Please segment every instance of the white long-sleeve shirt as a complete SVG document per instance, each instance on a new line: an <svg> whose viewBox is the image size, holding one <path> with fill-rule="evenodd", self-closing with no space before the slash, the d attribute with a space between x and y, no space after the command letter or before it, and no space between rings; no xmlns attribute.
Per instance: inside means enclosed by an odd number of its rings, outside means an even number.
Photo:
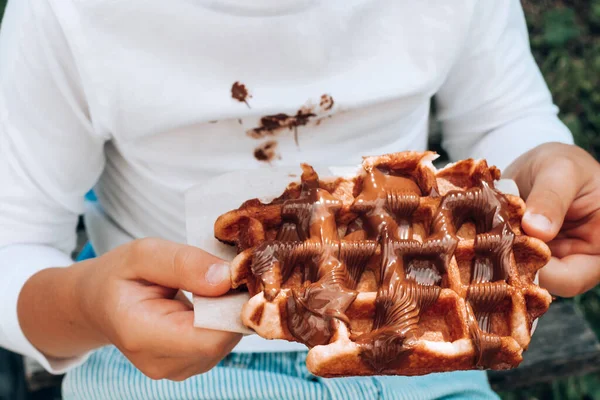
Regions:
<svg viewBox="0 0 600 400"><path fill-rule="evenodd" d="M46 267L70 265L77 218L83 211L85 193L94 186L106 217L131 238L157 236L185 243L184 191L221 172L302 163L357 164L361 156L426 148L430 101L435 94L444 134L443 144L453 159L480 157L503 168L525 151L547 141L573 142L570 133L557 117L557 109L530 52L523 14L518 0L430 0L170 0L10 0L0 33L0 346L31 356L52 372L61 372L79 363L84 357L62 360L46 358L30 344L20 329L15 305L22 286L31 275ZM118 243L100 227L94 237L106 251ZM279 117L262 118L284 113L291 117L281 122L291 128L267 129ZM234 81L244 85L252 97L231 96Z"/></svg>

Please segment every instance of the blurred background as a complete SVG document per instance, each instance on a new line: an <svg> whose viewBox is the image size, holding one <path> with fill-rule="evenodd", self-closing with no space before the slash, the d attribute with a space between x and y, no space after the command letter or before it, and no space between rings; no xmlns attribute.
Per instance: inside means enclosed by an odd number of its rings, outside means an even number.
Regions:
<svg viewBox="0 0 600 400"><path fill-rule="evenodd" d="M555 103L560 107L560 117L573 133L576 143L588 151L598 160L600 156L600 0L522 0L528 24L531 45L538 64L553 94ZM600 373L591 375L571 378L516 393L507 393L502 396L508 399L530 398L581 399L600 399ZM600 336L600 285L595 289L570 301L575 302L592 326L596 334Z"/></svg>
<svg viewBox="0 0 600 400"><path fill-rule="evenodd" d="M537 61L554 96L555 103L561 108L560 117L570 129L574 136L577 144L587 150L598 159L600 155L600 0L548 0L526 1L521 1L526 14L532 48ZM600 373L579 377L574 377L555 381L555 382L510 392L504 392L500 395L506 399L600 399ZM19 358L0 349L0 399L17 399L23 392L23 364ZM593 290L574 299L557 301L572 301L583 313L594 329L596 334L600 336L600 285ZM439 150L439 133L434 129L431 139L431 147ZM37 392L36 398L54 398L56 391ZM0 21L6 4L6 0L0 0Z"/></svg>

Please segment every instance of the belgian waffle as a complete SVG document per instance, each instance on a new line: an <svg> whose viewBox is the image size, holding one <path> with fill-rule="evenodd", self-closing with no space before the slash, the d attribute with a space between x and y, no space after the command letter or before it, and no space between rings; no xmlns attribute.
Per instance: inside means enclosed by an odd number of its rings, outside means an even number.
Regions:
<svg viewBox="0 0 600 400"><path fill-rule="evenodd" d="M237 246L238 254L232 264L232 283L234 288L247 289L251 297L242 310L242 322L264 338L302 342L310 347L306 365L313 374L325 377L361 375L420 375L435 372L474 369L506 369L518 366L530 341L533 322L548 309L552 296L534 282L537 271L549 261L550 251L542 241L523 234L519 225L526 205L519 197L501 193L493 186L501 172L484 161L464 160L438 170L433 166L434 152L404 152L364 158L361 171L353 178L321 180L310 165L302 165L301 183L289 185L281 196L266 204L256 199L247 201L237 209L220 216L215 223L215 237L221 241Z"/></svg>

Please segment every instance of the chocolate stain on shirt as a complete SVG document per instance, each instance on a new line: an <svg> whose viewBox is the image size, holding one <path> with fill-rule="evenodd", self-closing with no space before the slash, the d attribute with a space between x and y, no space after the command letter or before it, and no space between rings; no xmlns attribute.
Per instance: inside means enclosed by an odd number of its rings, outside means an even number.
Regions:
<svg viewBox="0 0 600 400"><path fill-rule="evenodd" d="M239 82L240 81L237 81L233 83L231 90L231 94L232 98L240 102L241 102L245 103L250 109L250 106L247 99L253 97L249 94L248 90L244 84Z"/></svg>
<svg viewBox="0 0 600 400"><path fill-rule="evenodd" d="M257 160L265 162L270 162L276 158L281 158L277 153L277 141L271 140L261 145L254 150L254 156Z"/></svg>
<svg viewBox="0 0 600 400"><path fill-rule="evenodd" d="M327 94L323 94L321 97L320 103L320 107L323 111L327 111L331 110L334 104L334 100L331 96Z"/></svg>
<svg viewBox="0 0 600 400"><path fill-rule="evenodd" d="M282 113L264 116L260 118L258 126L246 131L247 135L256 139L261 139L269 136L273 136L285 130L292 130L294 133L294 140L297 146L299 146L298 133L298 127L304 126L314 121L317 127L323 119L331 115L318 115L321 113L325 113L331 110L334 105L334 100L329 94L323 94L320 98L319 107L315 110L316 106L311 106L309 101L308 105L303 106L293 115ZM258 148L254 153L258 160L257 154Z"/></svg>
<svg viewBox="0 0 600 400"><path fill-rule="evenodd" d="M296 144L298 145L297 132L297 128L308 124L311 119L317 116L311 108L303 107L297 111L295 115L290 115L283 113L265 116L260 119L258 127L248 130L247 133L250 137L257 139L263 138L267 136L274 135L284 130L293 130Z"/></svg>

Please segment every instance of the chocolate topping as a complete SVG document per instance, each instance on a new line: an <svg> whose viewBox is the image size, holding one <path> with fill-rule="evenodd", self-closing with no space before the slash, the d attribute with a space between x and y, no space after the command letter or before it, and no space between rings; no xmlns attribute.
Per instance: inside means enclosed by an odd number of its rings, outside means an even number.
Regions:
<svg viewBox="0 0 600 400"><path fill-rule="evenodd" d="M361 356L377 373L384 373L386 369L393 369L408 352L415 338L415 331L422 311L435 302L440 294L441 288L437 286L425 286L409 282L401 283L398 279L388 286L384 285L378 290L375 306L375 317L372 331L358 338L357 343L362 347Z"/></svg>
<svg viewBox="0 0 600 400"><path fill-rule="evenodd" d="M300 195L296 198L285 200L282 206L282 221L276 240L266 241L253 251L252 272L262 285L265 298L270 301L277 297L286 281L297 271L301 277L302 285L292 289L287 301L287 328L297 340L311 347L329 343L338 323L345 323L350 327L346 312L358 294L356 288L364 271L376 256L378 261L377 291L373 323L370 331L357 337L356 342L360 347L362 360L379 373L394 369L409 354L417 337L417 327L424 311L436 303L443 287L449 264L460 239L461 225L473 221L476 230L471 285L467 294L469 329L476 351L476 366L485 365L486 361L501 344L500 337L492 331L491 316L499 305L507 300L511 290L506 281L509 275L514 234L508 222L506 199L484 180L475 188L451 191L440 197L437 187L429 188L425 194L416 181L396 171L386 171L375 167L368 171L358 184L360 192L349 208L358 217L348 225L343 237L339 237L336 216L344 204L320 186L319 177L311 167L304 165ZM424 195L435 197L440 203L428 219L416 214L426 199ZM416 222L423 225L426 237L413 231Z"/></svg>
<svg viewBox="0 0 600 400"><path fill-rule="evenodd" d="M456 239L457 228L470 219L475 223L476 234L474 246L475 252L471 282L467 299L471 306L468 311L474 314L469 316L469 329L476 348L476 366L486 365L486 359L500 346L500 337L490 332L490 314L500 302L508 296L508 286L505 282L509 274L510 263L514 235L508 221L505 198L482 180L479 187L466 190L449 192L443 199L434 218L433 225L434 234Z"/></svg>
<svg viewBox="0 0 600 400"><path fill-rule="evenodd" d="M481 326L489 327L489 319L487 318L478 322L473 313L473 311L469 306L468 311L468 322L469 332L473 341L473 344L475 348L475 366L481 368L489 363L489 358L491 358L495 352L499 350L502 344L499 336L491 333L487 333Z"/></svg>

